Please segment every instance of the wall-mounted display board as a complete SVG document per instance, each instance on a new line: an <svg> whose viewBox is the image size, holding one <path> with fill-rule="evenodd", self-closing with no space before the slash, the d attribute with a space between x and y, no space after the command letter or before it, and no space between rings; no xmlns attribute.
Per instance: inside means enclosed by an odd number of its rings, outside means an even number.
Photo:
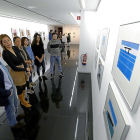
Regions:
<svg viewBox="0 0 140 140"><path fill-rule="evenodd" d="M29 29L26 29L26 33L28 38L31 38L31 33Z"/></svg>
<svg viewBox="0 0 140 140"><path fill-rule="evenodd" d="M45 42L45 32L43 32L43 39Z"/></svg>
<svg viewBox="0 0 140 140"><path fill-rule="evenodd" d="M20 37L25 37L25 33L24 29L19 28L21 29L19 29L20 33Z"/></svg>
<svg viewBox="0 0 140 140"><path fill-rule="evenodd" d="M102 78L103 77L104 65L100 57L98 61L98 66L97 77L99 89L101 88Z"/></svg>
<svg viewBox="0 0 140 140"><path fill-rule="evenodd" d="M102 32L102 37L100 51L101 55L104 61L105 61L106 57L107 48L108 44L109 33L109 29L107 28L105 29L103 29Z"/></svg>
<svg viewBox="0 0 140 140"><path fill-rule="evenodd" d="M131 110L136 111L138 107L140 99L139 89L140 85L140 22L136 22L138 23L134 23L123 25L120 26L120 27L117 44L112 71L112 74L121 91L125 98Z"/></svg>
<svg viewBox="0 0 140 140"><path fill-rule="evenodd" d="M13 38L17 36L18 36L18 32L16 28L11 28L12 36Z"/></svg>
<svg viewBox="0 0 140 140"><path fill-rule="evenodd" d="M114 86L113 82L112 84L111 82L108 87L108 91L103 112L104 119L106 131L108 139L109 140L125 140L126 137L128 133L130 126L130 125L127 118L125 113L122 107L116 92Z"/></svg>
<svg viewBox="0 0 140 140"><path fill-rule="evenodd" d="M98 52L95 48L95 60L94 58L95 62L95 70L97 66L98 55Z"/></svg>
<svg viewBox="0 0 140 140"><path fill-rule="evenodd" d="M42 38L42 32L40 30L39 33L41 36Z"/></svg>
<svg viewBox="0 0 140 140"><path fill-rule="evenodd" d="M100 38L101 34L101 30L99 30L101 29L97 30L96 43L96 47L99 51Z"/></svg>

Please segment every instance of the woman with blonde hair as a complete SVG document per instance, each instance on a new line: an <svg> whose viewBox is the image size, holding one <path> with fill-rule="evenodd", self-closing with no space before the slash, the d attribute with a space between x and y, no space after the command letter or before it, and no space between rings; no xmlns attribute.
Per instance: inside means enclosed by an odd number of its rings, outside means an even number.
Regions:
<svg viewBox="0 0 140 140"><path fill-rule="evenodd" d="M27 79L26 74L26 72L29 76L30 74L30 70L25 63L22 57L18 48L16 47L12 47L12 42L10 38L7 34L1 34L0 37L0 45L2 46L3 50L3 58L5 61L10 67L10 74L17 89L17 93L20 101L22 105L24 105L26 107L31 107L31 105L27 103L30 103L26 101L25 102L24 96L26 84Z"/></svg>

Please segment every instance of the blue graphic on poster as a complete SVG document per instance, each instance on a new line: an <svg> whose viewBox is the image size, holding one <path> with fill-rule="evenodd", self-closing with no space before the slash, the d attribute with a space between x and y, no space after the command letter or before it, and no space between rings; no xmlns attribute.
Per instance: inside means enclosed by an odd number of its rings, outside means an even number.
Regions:
<svg viewBox="0 0 140 140"><path fill-rule="evenodd" d="M111 100L109 100L109 107L110 107L111 115L110 115L109 111L106 112L107 120L108 121L108 127L109 127L110 135L111 135L111 140L114 134L114 127L116 127L117 126L117 119L113 107ZM113 118L113 120L112 119ZM111 116L112 116L112 117ZM113 122L114 122L114 123ZM115 125L115 126L114 126Z"/></svg>
<svg viewBox="0 0 140 140"><path fill-rule="evenodd" d="M134 43L122 40L120 51L119 57L118 60L117 66L119 69L128 80L130 81L133 70L137 56L137 53L139 49L139 44Z"/></svg>
<svg viewBox="0 0 140 140"><path fill-rule="evenodd" d="M114 127L112 120L108 111L106 113L108 124L111 137L112 138L114 134L114 130L113 125Z"/></svg>

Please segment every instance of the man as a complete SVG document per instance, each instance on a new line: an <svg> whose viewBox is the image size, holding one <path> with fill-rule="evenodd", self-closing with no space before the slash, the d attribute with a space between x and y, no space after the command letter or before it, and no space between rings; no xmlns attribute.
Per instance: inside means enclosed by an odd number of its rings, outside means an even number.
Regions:
<svg viewBox="0 0 140 140"><path fill-rule="evenodd" d="M50 30L49 35L49 40L53 39L52 38L52 36L53 30Z"/></svg>
<svg viewBox="0 0 140 140"><path fill-rule="evenodd" d="M66 39L67 39L65 35L66 34L63 34L62 38L62 42L64 49L65 47Z"/></svg>
<svg viewBox="0 0 140 140"><path fill-rule="evenodd" d="M52 40L49 41L47 47L47 49L51 56L50 59L50 64L51 78L54 78L53 72L54 74L54 69L55 59L57 62L60 74L60 76L64 77L62 76L64 76L62 71L61 62L61 42L57 39L57 35L58 34L54 33L52 35Z"/></svg>
<svg viewBox="0 0 140 140"><path fill-rule="evenodd" d="M10 126L12 128L22 128L25 124L23 122L19 122L20 120L24 118L25 115L23 114L21 114L17 116L17 112L18 102L16 91L13 81L7 69L0 60L0 106L5 106L6 115ZM1 56L1 50L0 52L0 58Z"/></svg>

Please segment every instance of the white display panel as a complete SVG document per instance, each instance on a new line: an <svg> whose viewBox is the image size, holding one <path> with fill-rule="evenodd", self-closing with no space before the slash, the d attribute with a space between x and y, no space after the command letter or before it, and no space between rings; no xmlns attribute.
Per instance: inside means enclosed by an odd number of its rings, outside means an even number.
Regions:
<svg viewBox="0 0 140 140"><path fill-rule="evenodd" d="M104 117L105 124L107 136L108 138L108 140L125 140L126 137L130 127L128 120L122 107L118 98L117 93L115 90L114 85L113 83L110 83L108 87L108 91L106 99L103 113Z"/></svg>
<svg viewBox="0 0 140 140"><path fill-rule="evenodd" d="M98 55L98 52L95 48L95 60L94 58L95 62L95 70L97 66Z"/></svg>
<svg viewBox="0 0 140 140"><path fill-rule="evenodd" d="M97 77L99 89L101 88L102 79L103 77L104 65L100 57L98 61L98 66Z"/></svg>
<svg viewBox="0 0 140 140"><path fill-rule="evenodd" d="M105 29L103 29L102 32L102 36L101 45L100 52L103 59L105 62L107 49L109 35L109 29L107 28Z"/></svg>
<svg viewBox="0 0 140 140"><path fill-rule="evenodd" d="M96 47L99 51L100 38L101 34L101 30L100 29L98 30L97 31L96 43Z"/></svg>
<svg viewBox="0 0 140 140"><path fill-rule="evenodd" d="M136 22L138 23L135 23L123 25L120 26L119 34L118 38L116 51L114 61L112 70L112 74L121 91L125 98L131 110L136 110L138 106L139 98L140 74L139 75L140 71L140 22Z"/></svg>

